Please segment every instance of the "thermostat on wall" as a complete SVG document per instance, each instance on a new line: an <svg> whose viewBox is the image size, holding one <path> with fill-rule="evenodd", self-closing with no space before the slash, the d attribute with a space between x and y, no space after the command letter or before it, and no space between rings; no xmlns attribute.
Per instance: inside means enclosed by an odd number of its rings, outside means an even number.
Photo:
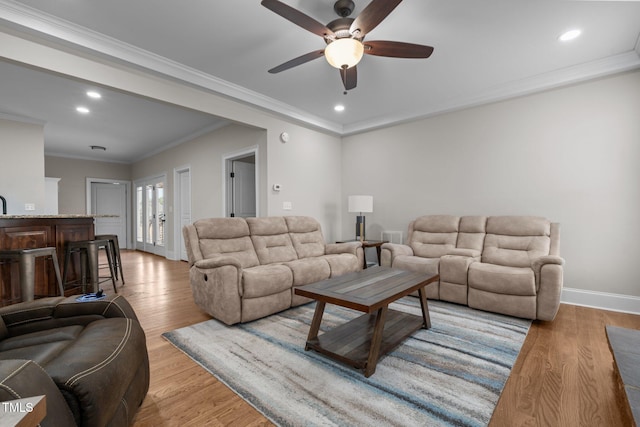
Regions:
<svg viewBox="0 0 640 427"><path fill-rule="evenodd" d="M283 132L280 134L280 138L283 143L285 143L289 141L290 137L288 133L287 132Z"/></svg>
<svg viewBox="0 0 640 427"><path fill-rule="evenodd" d="M280 191L281 189L281 185L279 184L274 184L273 186L273 190L276 191Z"/></svg>

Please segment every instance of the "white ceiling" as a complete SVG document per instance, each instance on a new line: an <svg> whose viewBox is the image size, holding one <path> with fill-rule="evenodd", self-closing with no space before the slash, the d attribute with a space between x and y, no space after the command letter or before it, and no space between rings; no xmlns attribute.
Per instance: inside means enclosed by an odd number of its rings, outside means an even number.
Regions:
<svg viewBox="0 0 640 427"><path fill-rule="evenodd" d="M0 60L0 118L16 119L44 125L45 141L45 153L51 155L125 163L131 163L225 125L226 121L210 115L98 86L89 82L80 81ZM103 95L101 99L94 100L85 95L90 89ZM76 106L84 106L90 109L90 114L84 115L76 113ZM91 150L91 144L108 148L105 152Z"/></svg>
<svg viewBox="0 0 640 427"><path fill-rule="evenodd" d="M190 0L186 3L166 0L64 0L0 0L0 24L47 35L72 46L79 45L124 61L178 78L303 121L331 132L344 135L479 104L520 95L640 67L640 1L482 0L405 0L376 28L367 36L367 40L391 40L430 45L436 49L430 59L392 59L365 55L358 67L358 87L344 95L338 72L321 58L278 74L268 74L267 70L297 56L324 47L323 40L261 6L259 0ZM333 0L282 0L325 24L338 17L333 11ZM191 126L191 134L216 123L200 113L194 116L193 123L183 117L186 127ZM581 28L582 36L568 43L558 41L558 35L571 28ZM156 103L148 112L148 121L167 107ZM368 4L369 0L355 0L354 17ZM24 114L52 122L44 110L32 116L28 110ZM117 141L120 136L105 129L107 141ZM343 103L347 109L339 114L332 109L336 103ZM148 122L133 133L150 131ZM138 115L144 109L130 100ZM0 113L8 107L1 96ZM5 80L4 70L0 69L0 84Z"/></svg>

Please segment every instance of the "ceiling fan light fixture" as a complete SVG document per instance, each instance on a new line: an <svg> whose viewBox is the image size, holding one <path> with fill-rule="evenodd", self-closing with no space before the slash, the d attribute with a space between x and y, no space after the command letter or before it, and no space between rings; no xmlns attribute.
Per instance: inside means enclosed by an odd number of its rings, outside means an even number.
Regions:
<svg viewBox="0 0 640 427"><path fill-rule="evenodd" d="M334 67L339 69L352 67L359 63L364 53L364 45L358 40L351 38L340 38L328 44L325 49L324 54L329 64Z"/></svg>

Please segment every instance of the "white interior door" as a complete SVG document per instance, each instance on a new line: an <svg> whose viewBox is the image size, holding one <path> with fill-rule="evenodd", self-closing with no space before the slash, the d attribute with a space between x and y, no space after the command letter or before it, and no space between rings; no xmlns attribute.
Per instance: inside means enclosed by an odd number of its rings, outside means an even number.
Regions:
<svg viewBox="0 0 640 427"><path fill-rule="evenodd" d="M185 226L191 223L191 189L190 170L187 169L178 173L178 181L177 185L179 189L178 198L176 205L178 209L176 215L180 220L179 241L180 239L180 259L187 261L188 259L183 235L181 230Z"/></svg>
<svg viewBox="0 0 640 427"><path fill-rule="evenodd" d="M108 215L104 217L99 216L95 218L95 234L114 234L118 236L118 240L121 247L126 247L127 237L127 190L126 186L118 183L111 183L91 182L91 213L99 215Z"/></svg>
<svg viewBox="0 0 640 427"><path fill-rule="evenodd" d="M165 206L165 184L166 178L163 176L135 183L136 184L136 249L152 253L163 256L166 254L165 241L166 221Z"/></svg>
<svg viewBox="0 0 640 427"><path fill-rule="evenodd" d="M232 161L231 198L232 216L241 217L256 217L256 198L255 175L255 161L247 161L247 159L237 159ZM249 160L255 159L252 155Z"/></svg>

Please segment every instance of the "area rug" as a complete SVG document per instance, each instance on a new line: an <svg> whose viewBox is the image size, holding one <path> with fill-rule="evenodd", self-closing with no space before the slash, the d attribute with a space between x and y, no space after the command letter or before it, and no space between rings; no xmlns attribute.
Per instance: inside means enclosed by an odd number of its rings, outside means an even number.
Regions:
<svg viewBox="0 0 640 427"><path fill-rule="evenodd" d="M315 307L314 303L298 307L249 323L229 327L215 320L211 320L162 334L171 342L257 409L278 426L482 426L487 425L529 329L531 321L474 310L467 307L438 301L428 301L432 328L418 331L392 352L380 360L375 373L367 379L361 372L312 351L304 351L305 342ZM361 314L350 310L327 304L322 322L321 332L343 323ZM389 307L420 315L419 299L407 296Z"/></svg>

